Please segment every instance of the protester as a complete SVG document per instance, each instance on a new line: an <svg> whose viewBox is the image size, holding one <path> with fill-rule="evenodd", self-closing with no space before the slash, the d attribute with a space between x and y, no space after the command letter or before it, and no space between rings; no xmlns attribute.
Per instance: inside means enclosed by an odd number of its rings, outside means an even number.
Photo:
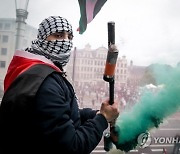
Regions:
<svg viewBox="0 0 180 154"><path fill-rule="evenodd" d="M5 154L16 153L21 154L34 153L43 154L47 153L52 154L60 153L75 154L87 154L92 152L99 143L102 137L104 129L107 129L109 123L113 121L118 117L119 113L117 102L110 106L107 99L102 102L97 102L102 104L98 111L89 108L79 109L78 106L78 100L75 94L73 87L67 79L63 67L68 63L71 52L73 35L72 27L65 18L58 16L50 16L42 21L39 26L37 39L33 41L31 47L24 50L16 50L7 72L4 83L4 89L5 91L0 108L0 153Z"/></svg>

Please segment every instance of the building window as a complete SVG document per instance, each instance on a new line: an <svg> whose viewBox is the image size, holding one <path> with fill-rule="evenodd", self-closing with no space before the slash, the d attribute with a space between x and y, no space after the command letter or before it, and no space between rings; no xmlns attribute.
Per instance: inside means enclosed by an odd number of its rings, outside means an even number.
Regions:
<svg viewBox="0 0 180 154"><path fill-rule="evenodd" d="M5 29L6 30L10 30L10 25L11 27L10 23L6 23L5 26L4 30Z"/></svg>
<svg viewBox="0 0 180 154"><path fill-rule="evenodd" d="M2 41L3 43L7 43L8 41L8 36L7 35L3 35L2 37Z"/></svg>
<svg viewBox="0 0 180 154"><path fill-rule="evenodd" d="M1 55L7 55L7 48L1 48L0 56Z"/></svg>
<svg viewBox="0 0 180 154"><path fill-rule="evenodd" d="M4 61L0 61L0 68L5 68L6 62Z"/></svg>
<svg viewBox="0 0 180 154"><path fill-rule="evenodd" d="M2 30L3 26L2 22L1 24L0 22L0 30Z"/></svg>

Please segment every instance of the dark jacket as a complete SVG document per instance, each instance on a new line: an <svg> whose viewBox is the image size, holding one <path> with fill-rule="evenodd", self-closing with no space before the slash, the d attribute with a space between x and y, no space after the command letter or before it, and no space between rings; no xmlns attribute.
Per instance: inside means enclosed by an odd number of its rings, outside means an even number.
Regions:
<svg viewBox="0 0 180 154"><path fill-rule="evenodd" d="M96 111L87 108L85 109L79 109L76 96L72 86L65 78L62 73L47 65L43 64L36 64L31 67L16 77L5 92L0 108L0 153L3 154L16 153L20 154L35 153L41 153L58 154L62 153L73 154L88 154L97 146L102 137L103 131L108 127L107 122L103 115L99 114L96 115Z"/></svg>

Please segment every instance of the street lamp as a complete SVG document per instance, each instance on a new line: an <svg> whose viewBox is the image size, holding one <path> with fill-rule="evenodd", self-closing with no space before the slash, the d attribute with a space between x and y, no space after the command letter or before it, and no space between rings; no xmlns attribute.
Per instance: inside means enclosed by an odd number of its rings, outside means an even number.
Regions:
<svg viewBox="0 0 180 154"><path fill-rule="evenodd" d="M25 21L27 18L28 14L27 9L29 1L30 0L15 0L16 10L16 21L17 25L16 40L15 49L20 49L22 46L22 42L24 35L25 27L26 23Z"/></svg>

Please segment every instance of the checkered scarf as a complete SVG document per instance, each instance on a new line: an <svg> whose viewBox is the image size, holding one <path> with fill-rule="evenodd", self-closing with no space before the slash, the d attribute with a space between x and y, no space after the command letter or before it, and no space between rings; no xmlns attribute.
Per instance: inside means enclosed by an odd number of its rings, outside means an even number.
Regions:
<svg viewBox="0 0 180 154"><path fill-rule="evenodd" d="M25 50L35 54L42 55L49 59L53 62L59 66L64 66L68 63L70 56L71 51L73 44L72 45L72 40L65 40L67 39L59 40L47 41L46 38L50 35L57 32L61 32L66 31L72 34L73 34L72 27L66 19L59 16L50 16L42 21L39 26L37 38L36 40L32 41L32 43L31 47Z"/></svg>

